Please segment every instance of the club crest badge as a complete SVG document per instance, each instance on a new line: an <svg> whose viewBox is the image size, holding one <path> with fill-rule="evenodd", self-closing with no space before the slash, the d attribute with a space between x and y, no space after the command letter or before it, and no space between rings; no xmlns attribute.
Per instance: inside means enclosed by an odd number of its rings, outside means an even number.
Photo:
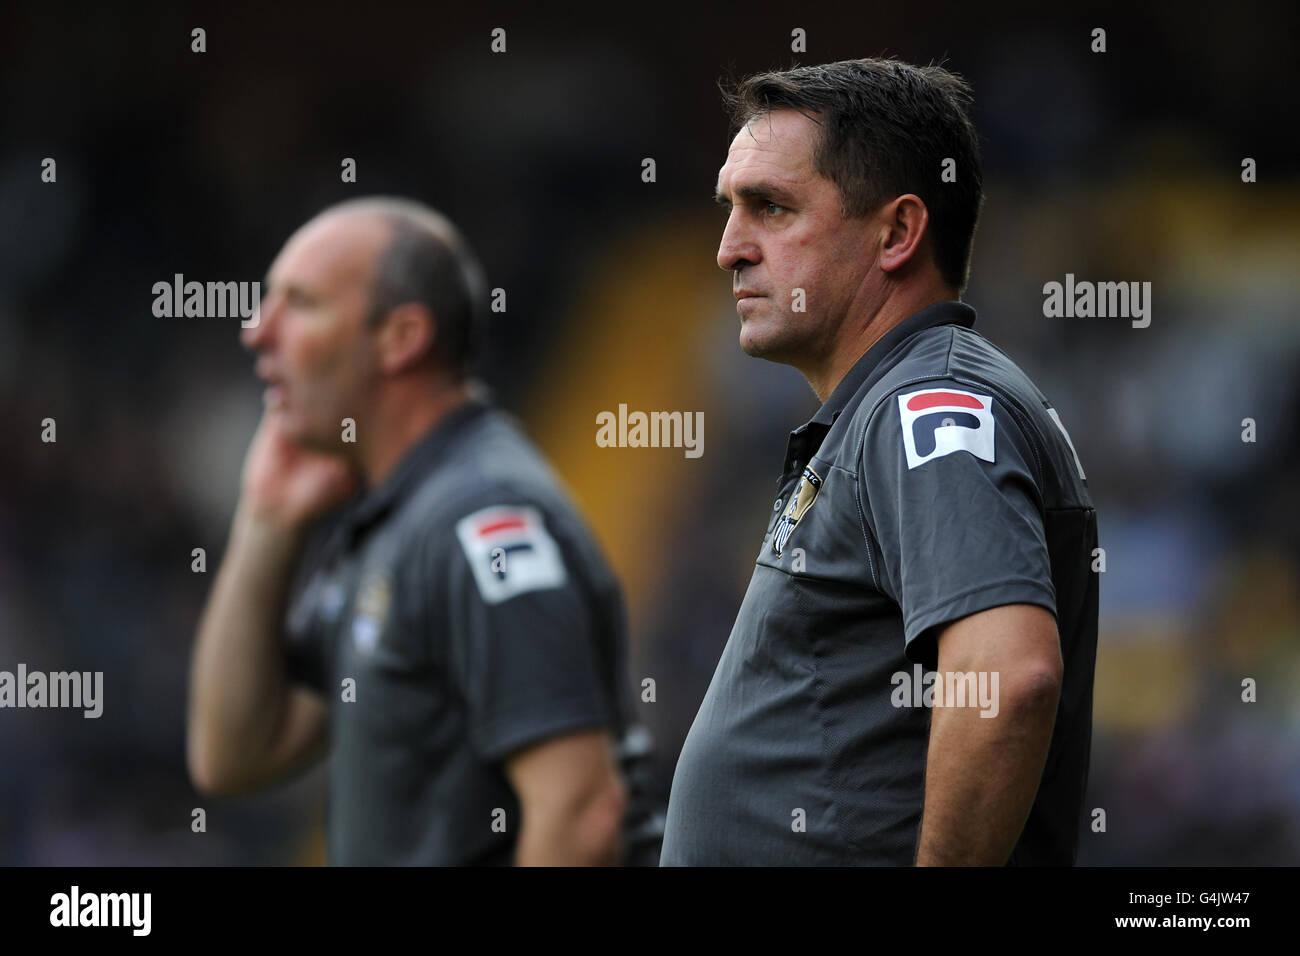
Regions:
<svg viewBox="0 0 1300 956"><path fill-rule="evenodd" d="M352 637L355 648L368 654L374 650L387 619L391 602L391 588L386 570L370 574L365 581L358 594L356 610L352 623Z"/></svg>
<svg viewBox="0 0 1300 956"><path fill-rule="evenodd" d="M789 504L776 525L772 538L772 550L780 557L790 536L802 518L812 506L819 493L823 480L809 465L804 471L791 497Z"/></svg>

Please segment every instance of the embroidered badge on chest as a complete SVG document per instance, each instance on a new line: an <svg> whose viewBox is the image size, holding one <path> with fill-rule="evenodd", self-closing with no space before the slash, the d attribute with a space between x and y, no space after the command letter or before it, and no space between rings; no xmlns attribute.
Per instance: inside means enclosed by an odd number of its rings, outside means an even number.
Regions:
<svg viewBox="0 0 1300 956"><path fill-rule="evenodd" d="M366 653L372 652L385 625L391 604L391 587L387 570L369 573L359 592L352 624L352 639L356 650Z"/></svg>
<svg viewBox="0 0 1300 956"><path fill-rule="evenodd" d="M823 480L809 465L804 470L787 507L775 527L772 538L772 548L775 554L781 555L786 543L796 526L811 507L818 496Z"/></svg>
<svg viewBox="0 0 1300 956"><path fill-rule="evenodd" d="M320 588L317 609L319 617L327 624L334 624L345 607L347 600L347 592L343 585L337 580L331 580Z"/></svg>

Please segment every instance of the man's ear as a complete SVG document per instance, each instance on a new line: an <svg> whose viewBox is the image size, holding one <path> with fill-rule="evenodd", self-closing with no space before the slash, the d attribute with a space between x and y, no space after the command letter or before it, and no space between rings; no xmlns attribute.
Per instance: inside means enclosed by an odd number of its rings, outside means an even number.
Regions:
<svg viewBox="0 0 1300 956"><path fill-rule="evenodd" d="M925 204L918 196L909 193L897 197L882 208L881 245L879 261L881 268L887 272L894 272L913 260L928 234L929 215Z"/></svg>
<svg viewBox="0 0 1300 956"><path fill-rule="evenodd" d="M404 371L423 362L433 349L436 338L436 320L429 307L420 303L405 303L390 310L384 318L377 339L377 353L380 369L385 373L391 374Z"/></svg>

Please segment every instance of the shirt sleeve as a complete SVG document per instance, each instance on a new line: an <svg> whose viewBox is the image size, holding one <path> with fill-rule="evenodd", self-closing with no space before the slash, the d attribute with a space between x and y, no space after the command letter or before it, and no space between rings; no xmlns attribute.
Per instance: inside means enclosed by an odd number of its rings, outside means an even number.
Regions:
<svg viewBox="0 0 1300 956"><path fill-rule="evenodd" d="M528 503L483 507L457 521L446 570L449 577L451 675L464 696L471 744L485 759L496 760L530 744L568 732L615 725L615 718L601 682L596 643L599 614L585 594L572 560L554 535L542 510Z"/></svg>
<svg viewBox="0 0 1300 956"><path fill-rule="evenodd" d="M936 654L935 627L992 607L1018 603L1035 604L1057 613L1033 448L1003 400L987 389L945 381L931 381L900 388L874 409L864 434L859 484L864 519L879 551L878 585L900 605L904 622L905 653L912 662L933 663Z"/></svg>
<svg viewBox="0 0 1300 956"><path fill-rule="evenodd" d="M326 558L326 544L335 530L336 518L331 518L316 525L309 534L302 554L296 565L290 588L284 623L285 639L283 648L289 682L303 684L322 694L328 694L330 663L327 634L327 620L339 611L343 596L336 586L330 586L323 575Z"/></svg>
<svg viewBox="0 0 1300 956"><path fill-rule="evenodd" d="M296 628L291 625L288 631L285 647L286 675L290 683L304 685L321 694L327 693L326 688L325 657L322 638L317 629L309 624L305 627Z"/></svg>

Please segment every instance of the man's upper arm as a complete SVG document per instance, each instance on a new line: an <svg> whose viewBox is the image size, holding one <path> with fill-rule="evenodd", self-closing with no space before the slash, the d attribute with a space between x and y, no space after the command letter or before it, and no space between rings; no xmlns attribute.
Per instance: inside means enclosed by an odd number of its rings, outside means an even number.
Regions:
<svg viewBox="0 0 1300 956"><path fill-rule="evenodd" d="M999 677L998 697L1011 702L1037 702L1057 694L1063 675L1063 664L1056 621L1052 614L1040 606L1025 604L1014 604L994 607L959 619L939 629L936 669L941 673L997 673Z"/></svg>
<svg viewBox="0 0 1300 956"><path fill-rule="evenodd" d="M284 781L318 762L328 750L328 729L329 717L327 704L318 694L300 684L289 684L286 690L284 707L267 749L260 753L249 753L237 770L224 776L217 782L196 778L196 785L202 792L219 796L241 796Z"/></svg>
<svg viewBox="0 0 1300 956"><path fill-rule="evenodd" d="M329 743L328 668L328 641L320 606L324 592L322 579L317 576L323 557L321 546L332 525L323 523L313 528L295 570L284 620L283 650L286 682L283 706L274 735L253 776L240 788L241 792L280 782L310 767L326 755Z"/></svg>
<svg viewBox="0 0 1300 956"><path fill-rule="evenodd" d="M285 621L285 670L287 682L286 700L278 732L273 742L269 762L283 776L289 776L317 762L328 751L329 695L328 636L321 606L330 590L318 576L305 574L301 565L292 591ZM317 551L313 548L307 552L308 559L314 559Z"/></svg>
<svg viewBox="0 0 1300 956"><path fill-rule="evenodd" d="M605 730L587 730L553 737L514 752L505 759L506 774L525 809L538 809L557 814L571 813L605 797L621 785L614 759L612 738Z"/></svg>
<svg viewBox="0 0 1300 956"><path fill-rule="evenodd" d="M863 515L880 553L879 584L901 607L909 659L927 663L936 660L935 632L949 623L988 609L1009 605L1037 605L1053 616L1056 611L1035 450L1002 397L987 388L941 379L899 387L874 409L865 429L859 465Z"/></svg>
<svg viewBox="0 0 1300 956"><path fill-rule="evenodd" d="M510 754L505 761L506 774L519 799L522 813L522 832L516 848L516 863L523 865L611 865L619 863L622 845L621 838L627 795L615 763L611 736L603 730L588 730L551 737Z"/></svg>
<svg viewBox="0 0 1300 956"><path fill-rule="evenodd" d="M280 769L283 775L291 775L314 764L324 756L328 748L329 711L327 702L316 692L301 685L290 685L280 731L276 738L271 764Z"/></svg>
<svg viewBox="0 0 1300 956"><path fill-rule="evenodd" d="M455 533L438 562L448 581L450 673L465 701L470 742L484 759L499 760L541 741L584 730L615 729L617 721L607 675L602 673L598 628L606 626L583 587L580 571L540 508L526 503L487 506L456 521Z"/></svg>

